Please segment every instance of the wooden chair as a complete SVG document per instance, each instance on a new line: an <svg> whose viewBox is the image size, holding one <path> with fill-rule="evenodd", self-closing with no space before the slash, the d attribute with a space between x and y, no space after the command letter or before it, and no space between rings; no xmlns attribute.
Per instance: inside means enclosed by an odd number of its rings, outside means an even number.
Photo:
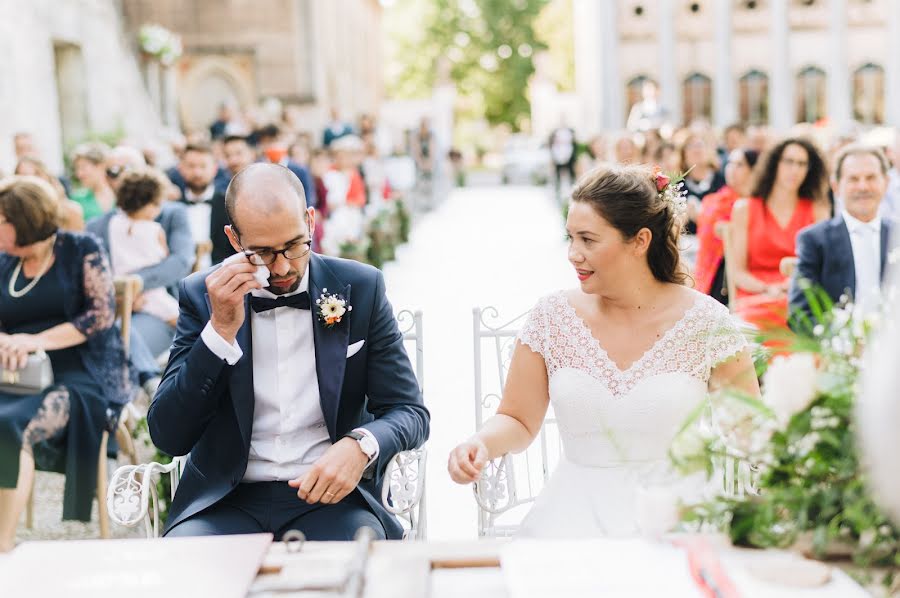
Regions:
<svg viewBox="0 0 900 598"><path fill-rule="evenodd" d="M728 303L729 309L733 314L736 310L737 290L735 279L734 267L735 261L731 235L731 224L728 222L720 222L715 225L715 234L722 240L724 253L726 284L726 290L728 297Z"/></svg>
<svg viewBox="0 0 900 598"><path fill-rule="evenodd" d="M204 258L210 256L212 251L212 240L204 240L196 243L195 254L195 261L191 272L197 272L203 268Z"/></svg>
<svg viewBox="0 0 900 598"><path fill-rule="evenodd" d="M121 277L117 277L114 281L116 301L116 315L119 323L126 355L128 351L131 319L134 302L142 290L143 284L141 277L133 275ZM109 432L104 430L101 437L101 444L98 456L98 465L96 494L98 501L98 509L100 533L101 538L106 539L110 538L109 517L106 498L109 478L107 453L109 437ZM137 454L132 435L132 429L137 420L129 404L125 406L118 422L116 432L116 439L120 448L129 458L132 464L138 464ZM34 483L33 481L26 507L26 529L32 529L34 517Z"/></svg>
<svg viewBox="0 0 900 598"><path fill-rule="evenodd" d="M158 537L160 532L158 497L156 487L157 476L169 475L171 483L171 500L174 496L188 456L178 456L169 464L154 463L121 466L114 472L106 494L107 509L115 523L129 528L144 523L146 538ZM387 510L399 518L404 528L404 540L425 540L427 531L425 482L427 455L425 447L399 453L393 457L386 469L382 486L382 503ZM422 312L405 310L396 315L403 339L413 350L415 370L420 388L424 393L424 362L422 320Z"/></svg>

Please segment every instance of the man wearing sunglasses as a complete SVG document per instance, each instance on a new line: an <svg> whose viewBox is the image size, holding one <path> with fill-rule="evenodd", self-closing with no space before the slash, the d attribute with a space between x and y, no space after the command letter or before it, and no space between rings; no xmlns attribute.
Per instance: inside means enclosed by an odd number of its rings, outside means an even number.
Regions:
<svg viewBox="0 0 900 598"><path fill-rule="evenodd" d="M307 208L303 186L290 170L275 164L253 164L234 177L225 196L231 224L225 231L237 254L220 265L186 278L180 287L180 316L168 366L147 418L154 445L172 455L190 454L169 514L166 535L179 536L271 532L279 539L289 529L299 529L311 540L350 540L361 526L372 527L380 538L401 538L400 524L381 505L379 491L385 467L395 453L418 447L428 438L429 418L378 270L355 262L320 256L309 250L315 226L314 209ZM338 322L326 323L315 301L324 295L344 301L347 310ZM269 286L264 289L257 271L265 268Z"/></svg>

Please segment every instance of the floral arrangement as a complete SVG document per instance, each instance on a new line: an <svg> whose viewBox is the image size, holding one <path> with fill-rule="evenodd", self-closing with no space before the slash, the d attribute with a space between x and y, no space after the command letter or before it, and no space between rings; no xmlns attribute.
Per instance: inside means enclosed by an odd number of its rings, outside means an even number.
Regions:
<svg viewBox="0 0 900 598"><path fill-rule="evenodd" d="M140 27L138 37L141 51L157 59L165 66L170 66L181 57L183 49L180 37L162 26L153 24L147 24Z"/></svg>
<svg viewBox="0 0 900 598"><path fill-rule="evenodd" d="M352 310L352 306L348 305L347 301L342 295L335 293L328 293L327 288L323 288L323 292L316 301L318 312L318 319L327 328L332 328L341 322L344 315Z"/></svg>
<svg viewBox="0 0 900 598"><path fill-rule="evenodd" d="M653 172L653 178L659 197L671 205L676 217L680 217L687 213L687 192L684 188L684 179L693 167L684 172L679 175L668 175L662 172L660 166L655 166Z"/></svg>
<svg viewBox="0 0 900 598"><path fill-rule="evenodd" d="M753 479L748 481L749 491L742 496L716 496L703 503L690 506L683 521L688 527L725 530L734 544L757 547L796 547L819 557L850 557L857 566L900 566L900 533L874 501L857 450L854 408L862 351L875 321L862 318L847 301L834 305L823 292L806 289L813 318L801 316L797 327L806 332L793 345L793 354L775 357L767 367L763 363L763 402L734 394L716 398L723 402L716 414L723 412L716 431L692 432L699 414L686 424L671 453L674 464L685 473L704 466L712 474L711 463L742 462ZM893 575L886 576L885 583L892 583Z"/></svg>

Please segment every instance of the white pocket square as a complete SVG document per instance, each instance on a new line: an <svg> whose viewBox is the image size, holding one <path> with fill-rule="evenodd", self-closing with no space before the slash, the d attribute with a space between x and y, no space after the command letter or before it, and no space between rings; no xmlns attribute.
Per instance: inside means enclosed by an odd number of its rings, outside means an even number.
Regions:
<svg viewBox="0 0 900 598"><path fill-rule="evenodd" d="M365 340L363 339L348 346L347 353L346 357L349 358L356 354L361 349L365 342Z"/></svg>

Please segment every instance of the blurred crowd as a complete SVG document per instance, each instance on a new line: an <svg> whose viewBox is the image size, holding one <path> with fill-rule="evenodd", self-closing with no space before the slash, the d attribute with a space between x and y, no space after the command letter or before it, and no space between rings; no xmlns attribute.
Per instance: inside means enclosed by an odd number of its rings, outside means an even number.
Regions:
<svg viewBox="0 0 900 598"><path fill-rule="evenodd" d="M782 136L763 126L735 123L719 131L703 122L672 131L664 127L597 135L580 142L572 128L563 125L552 132L548 141L557 196L564 200L569 187L585 172L608 163L619 164L644 163L658 165L663 172L676 176L684 174L683 187L687 200L682 243L695 287L731 307L738 316L757 327L783 327L811 312L800 279L828 290L832 300L839 301L844 295L874 310L873 300L860 300L873 294L861 284L878 287L887 257L888 237L892 223L900 214L900 132L833 131L804 124ZM825 248L811 246L826 230L834 236ZM873 240L856 243L860 232L872 230ZM857 245L873 249L864 253Z"/></svg>
<svg viewBox="0 0 900 598"><path fill-rule="evenodd" d="M330 122L317 135L300 129L287 111L278 122L259 123L253 114L224 104L208 129L181 134L162 151L124 141L113 146L98 142L82 143L66 156L67 173L50 172L30 132L14 134L15 172L0 178L0 368L4 373L26 370L32 356L47 352L59 392L20 394L0 383L0 476L0 552L12 547L15 527L30 490L35 468L67 473L63 518L90 520L102 429L110 431L110 453L115 453L115 431L123 409L138 397L151 398L159 383L179 315L178 286L185 277L236 253L224 230L230 224L225 207L226 191L233 175L257 161L279 164L293 172L303 184L307 204L317 212L312 246L317 252L374 262L369 237L376 236L391 254L401 235L390 228L407 227L410 213L434 204L432 180L436 164L436 140L427 119L405 133L399 143L368 114L351 123L332 110ZM138 283L127 333L116 324L116 282L127 279Z"/></svg>

